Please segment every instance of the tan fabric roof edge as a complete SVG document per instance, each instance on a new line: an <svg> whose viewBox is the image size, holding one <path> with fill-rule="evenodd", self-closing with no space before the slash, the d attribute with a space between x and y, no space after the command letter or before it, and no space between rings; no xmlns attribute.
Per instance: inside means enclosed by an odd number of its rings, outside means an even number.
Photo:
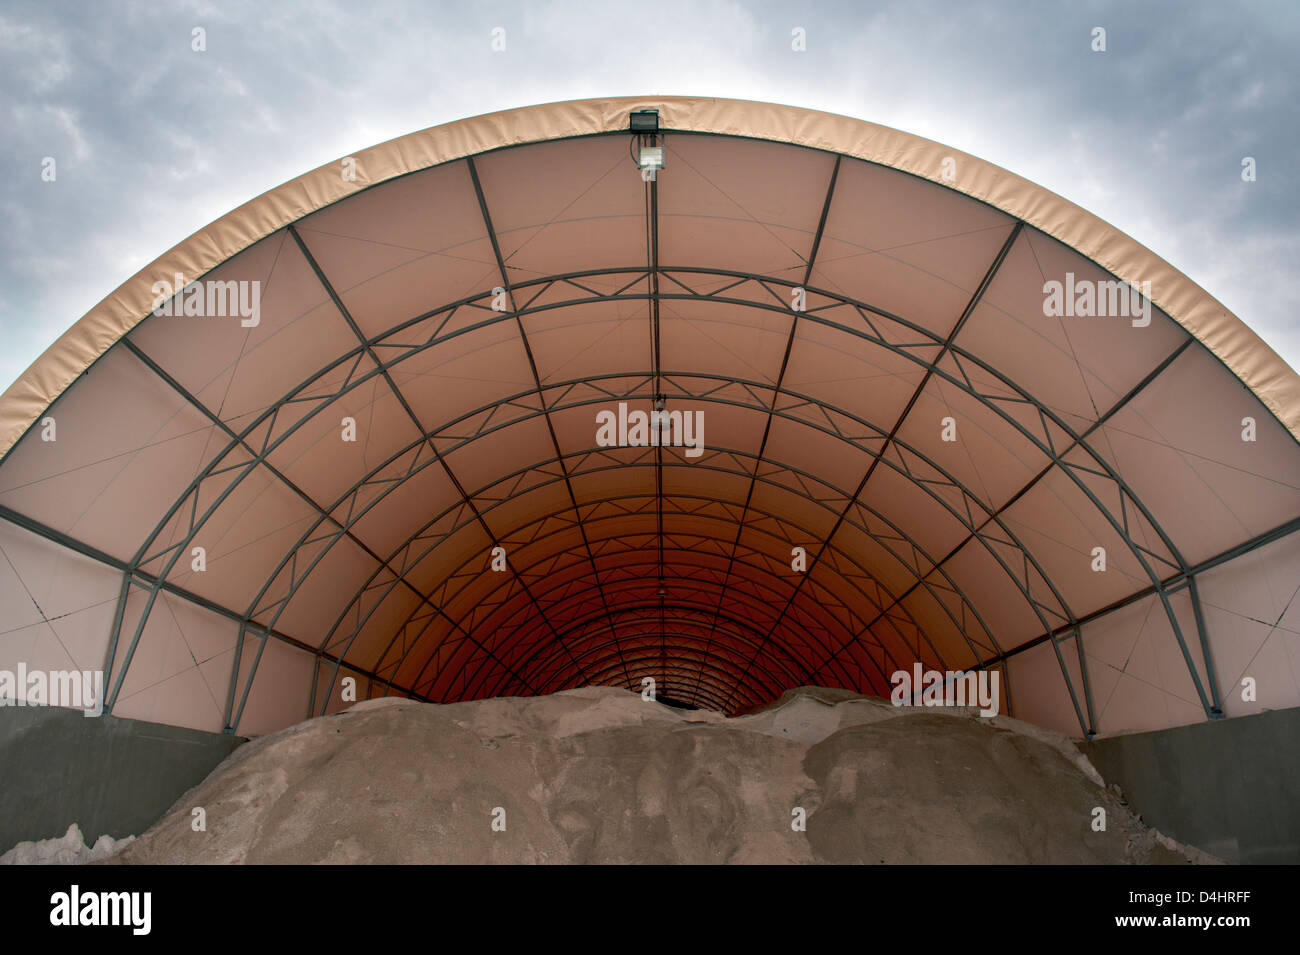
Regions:
<svg viewBox="0 0 1300 955"><path fill-rule="evenodd" d="M1152 301L1206 345L1300 440L1300 376L1248 327L1199 286L1148 249L1076 205L1012 173L970 155L908 133L853 118L788 106L727 99L676 97L625 97L555 103L497 112L422 130L355 153L354 181L344 180L341 162L329 163L251 200L189 237L130 278L66 331L0 398L0 459L50 405L92 363L152 310L154 282L171 281L177 272L192 281L264 237L310 213L381 182L434 165L508 146L626 129L631 109L659 108L662 128L763 139L825 150L896 168L984 201L1064 242L1129 284L1151 283ZM946 158L955 160L954 182L943 179Z"/></svg>

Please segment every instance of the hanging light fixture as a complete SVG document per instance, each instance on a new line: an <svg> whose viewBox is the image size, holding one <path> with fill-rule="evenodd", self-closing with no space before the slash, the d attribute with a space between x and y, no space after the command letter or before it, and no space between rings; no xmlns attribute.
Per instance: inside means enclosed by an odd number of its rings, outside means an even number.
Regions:
<svg viewBox="0 0 1300 955"><path fill-rule="evenodd" d="M657 109L646 109L631 112L629 128L634 135L633 154L639 169L656 171L665 168L665 154L662 136L659 130L659 118Z"/></svg>
<svg viewBox="0 0 1300 955"><path fill-rule="evenodd" d="M657 444L661 446L669 446L673 444L672 435L671 419L666 410L666 396L658 395L654 403L655 416L652 420L659 430Z"/></svg>

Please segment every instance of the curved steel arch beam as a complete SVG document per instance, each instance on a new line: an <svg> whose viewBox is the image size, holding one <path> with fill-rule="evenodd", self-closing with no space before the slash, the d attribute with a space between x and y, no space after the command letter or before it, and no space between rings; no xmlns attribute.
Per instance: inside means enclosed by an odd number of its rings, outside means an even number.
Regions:
<svg viewBox="0 0 1300 955"><path fill-rule="evenodd" d="M707 605L697 605L685 599L684 594L711 594L723 592L723 585L714 581L675 577L673 581L674 602L652 602L646 606L662 607L687 605L710 617L758 634L753 623L748 622L726 609L717 612L708 610ZM534 630L521 635L517 628L498 644L503 651L508 644L515 642L533 647L528 655L514 662L521 674L526 674L539 654L555 654L555 646L536 639ZM608 583L611 594L641 591L646 585L635 580L619 580ZM809 666L799 660L789 648L782 644L779 652L806 677L810 676ZM566 625L561 633L570 637L592 620L588 615ZM502 672L497 693L503 692L513 677L517 684L519 677ZM655 566L656 561L644 560L622 565L618 569ZM569 600L580 600L590 594L593 588L588 585L569 596ZM619 605L615 615L630 607L643 607L640 602ZM675 559L673 566L692 566L690 561ZM428 661L416 676L416 683L420 683ZM795 624L791 627L807 634L806 629ZM467 678L471 682L477 678L477 672Z"/></svg>
<svg viewBox="0 0 1300 955"><path fill-rule="evenodd" d="M812 634L809 624L829 633L845 627L833 614L823 618L809 608L803 608L799 611L808 619L809 623L793 624L813 642L824 647ZM526 641L534 635L536 629L528 629L531 620L516 622L504 621L496 628L498 633L505 631L506 635L498 645L503 647L516 640ZM682 567L697 566L716 573L720 568L691 560L692 556L703 554L699 551L674 548L672 566L676 570ZM583 584L583 576L558 581L553 589L566 589L564 601L580 601L588 595L589 588L571 591L574 584ZM742 565L755 571L758 576L746 576L747 588L763 586L763 581L771 576L772 571L747 561L741 561ZM693 533L673 533L674 540L686 539L723 542L720 538ZM698 586L704 581L695 581L675 575L668 578L675 586ZM644 562L630 561L610 569L622 572L635 566L646 566ZM717 588L721 600L725 599L726 586L709 580L706 585L711 589ZM860 643L867 634L849 632L849 639ZM771 612L767 616L777 617L777 606L764 602L765 609ZM871 642L880 648L893 660L893 654L877 639ZM638 548L628 547L614 555L636 554ZM898 632L897 637L904 647L908 647L906 634ZM943 664L943 654L933 647L936 658ZM618 581L636 586L646 586L638 581ZM510 615L516 618L527 608L519 608ZM811 675L804 666L805 676ZM563 606L558 601L555 606ZM791 608L790 613L799 608Z"/></svg>
<svg viewBox="0 0 1300 955"><path fill-rule="evenodd" d="M616 612L621 624L634 630L639 623L652 627L643 634L656 642L661 637L659 613L665 609L694 611L709 620L691 620L691 626L697 627L703 632L694 638L684 627L674 624L667 636L676 640L696 639L703 645L711 616L706 603L680 599L665 605L655 601L638 602ZM586 641L583 651L584 659L602 661L608 644L594 644L589 642L592 637L597 637L609 629L607 623L598 618L589 617L581 623L568 628L568 633L582 636ZM764 692L770 691L784 683L796 682L795 673L776 659L768 660L777 669L765 668L762 679L757 681ZM761 633L739 621L728 620L724 627L731 627L724 631L737 644L746 648L756 646ZM545 674L557 672L547 659L540 659L533 665L526 668L539 687L545 689L554 685L555 675L546 678ZM727 659L717 666L717 672L727 677L727 682L740 676L743 659ZM655 657L661 648L657 645L628 642L628 652L648 647ZM493 689L489 696L507 695L511 684L505 683ZM689 671L700 661L692 661L692 665L683 668ZM705 665L710 661L701 657Z"/></svg>
<svg viewBox="0 0 1300 955"><path fill-rule="evenodd" d="M721 587L717 582L674 577L674 593L684 589L692 591L716 591ZM527 630L521 625L515 627L503 640L494 645L503 653L514 642L527 643L530 639L535 640L536 629ZM522 673L538 653L556 652L555 643L537 642L527 657L516 661L514 667ZM425 646L416 638L398 660L380 667L379 672L391 670L395 674L402 670L408 654L416 648ZM643 588L644 584L635 580L620 580L604 583L610 593L619 593L628 589ZM425 670L437 655L439 646L428 646L425 661L415 676L416 685L423 683ZM690 566L691 562L682 558L691 552L675 551L673 566ZM591 593L594 586L588 584L581 590L568 596L568 600L579 600ZM617 569L652 565L642 561L619 565ZM477 672L465 676L467 685L472 688ZM564 587L583 582L583 577L565 582ZM741 622L724 609L722 617ZM561 630L561 636L567 638L572 631L568 628ZM827 627L827 620L817 620L819 626ZM480 665L480 670L488 665L486 658ZM505 673L504 678L520 675ZM636 553L630 548L622 553ZM387 656L386 652L381 658L381 663ZM799 665L806 672L808 667ZM825 653L830 650L823 645Z"/></svg>
<svg viewBox="0 0 1300 955"><path fill-rule="evenodd" d="M916 482L928 493L950 512L953 516L969 528L974 528L973 518L969 513L969 506L966 513L965 517L948 503L945 499L938 495L925 483ZM923 455L917 453L903 442L897 441L898 445L908 448L911 453L915 453L918 458L930 466L950 480L955 487L959 488L968 499L977 500L973 495L958 482ZM1016 583L1028 602L1033 605L1033 598L1028 589L1027 584L1021 584L1015 574L1010 572L1005 563L991 546L990 549L995 557ZM815 427L827 434L832 434L843 440L844 438L843 434L826 429L798 417L790 415L783 415L793 421L811 427ZM1023 545L1020 545L1018 540L1012 531L999 520L999 525L1008 536L1012 538L1013 546L1017 546L1024 551ZM903 468L886 459L888 465L904 474L910 478L915 482L915 478ZM980 621L982 627L991 640L995 645L995 650L1001 651L996 645L996 638L990 629ZM975 611L974 606L964 596L960 596L964 605L970 607L978 618L978 611ZM966 634L966 628L957 624L958 631L969 643L969 639ZM806 476L819 483L826 483L820 479L810 474L806 474ZM524 419L516 419L506 424L500 425L500 427L507 427L511 424L515 424ZM862 525L855 525L870 536L875 536ZM707 396L703 396L698 400L712 401L717 399ZM528 470L535 468L540 465L533 465L532 467L518 471L516 474L524 473ZM1066 606L1062 619L1068 619L1069 612ZM951 614L946 608L946 604L941 600L939 600L940 605L945 608L945 613ZM924 578L924 574L919 571L912 571L919 577ZM980 654L971 647L973 655L978 659ZM946 570L942 572L951 585L951 578L947 576ZM960 594L960 590L954 586L954 592ZM580 403L594 403L594 401L578 402ZM883 516L879 512L875 512L878 516ZM986 547L989 547L987 541L984 541ZM608 376L611 377L626 377L624 376ZM930 585L926 582L927 590ZM734 404L734 402L724 402L730 404ZM862 422L868 426L870 423ZM543 462L541 464L551 463L549 462ZM1040 613L1040 620L1043 615ZM811 402L811 398L806 400ZM1047 576L1042 574L1044 578ZM932 570L926 572L933 572ZM1064 607L1064 600L1062 604Z"/></svg>
<svg viewBox="0 0 1300 955"><path fill-rule="evenodd" d="M803 670L794 654L786 647L773 646L779 653L772 655L761 654L763 678L760 683L765 687L806 685L806 679L788 667L780 664L780 658L787 658ZM655 615L647 618L660 628L659 612L670 608L679 612L685 604L713 620L709 604L679 598L676 604L663 605L651 599L628 605L630 610L641 610ZM732 657L720 657L716 663L707 654L684 669L690 671L699 667L707 671L711 669L737 680L744 678L743 660ZM520 661L520 667L538 681L540 686L548 691L555 677L545 680L543 674L556 672L554 649L542 648L550 651L545 657ZM763 649L758 645L763 633L747 626L743 635L728 627L726 617L716 628L713 634L725 634L740 651L744 648ZM835 678L840 685L859 689L880 684L860 666L854 666L861 674L856 677L845 669L843 677ZM506 695L512 686L512 677L497 672L490 695ZM685 639L689 635L674 616L667 632ZM584 622L584 637L599 630L600 620ZM707 645L707 637L702 635L698 637L702 645ZM584 660L594 651L587 647L584 651ZM708 631L708 626L694 621L694 625ZM876 664L877 675L884 673ZM782 672L774 672L773 666Z"/></svg>
<svg viewBox="0 0 1300 955"><path fill-rule="evenodd" d="M450 505L431 519L429 523L419 528L401 545L393 550L388 557L376 557L377 567L373 576L377 576L387 568L396 576L400 576L392 568L393 561L412 541L420 536L426 529L444 518L459 506L459 503ZM380 464L368 475L341 496L329 509L331 513L338 509L347 498L351 494L364 485L369 478L381 472L394 460L409 452L418 445L414 443L394 454L389 460ZM912 547L913 551L923 553L929 563L933 564L935 559L928 554L908 535L901 531L899 527L878 511L870 509L872 513L884 522ZM390 481L385 481L387 487L374 497L359 511L352 511L349 516L349 526L357 521L370 509L377 505L382 498L392 491L396 485ZM971 527L972 521L968 508L966 515L956 509L945 499L932 490L929 486L925 484L925 490L965 526ZM277 579L281 571L291 558L296 556L296 550L292 550L281 562L280 567L268 578L268 582L263 589L250 605L249 618L255 614L263 596L271 581ZM843 434L793 415L781 413L781 416L787 418L793 422L807 427L811 427L828 435L836 437L842 440L846 440ZM963 596L962 601L965 606L969 607L984 631L993 643L995 651L1001 649L996 646L996 637L979 616L978 610ZM498 479L495 483L503 482L554 462L548 461L538 462ZM915 576L923 578L925 571L920 570L918 566L909 565L905 559L885 543L885 549L891 553ZM810 473L787 465L783 465L784 470L816 482L820 484L827 484L824 480ZM314 542L316 538L316 530L321 525L319 521L304 533L295 547L300 547L305 543ZM326 552L322 549L299 580L304 579L317 562L324 558ZM910 474L900 466L889 460L888 465L910 479ZM772 486L790 493L795 493L793 490L775 481L768 481ZM866 526L850 521L866 535L876 537ZM712 396L708 396L700 400L730 404L735 404L735 402L725 401ZM417 466L413 463L408 475L432 464L431 460L422 465ZM566 406L566 408L574 407L584 404L593 404L597 401L593 399ZM727 451L734 456L753 457L747 452L739 452ZM955 592L959 592L945 571L941 571ZM499 427L506 427L527 419L519 418ZM270 605L275 607L275 603L283 604L292 593ZM575 453L569 457L582 456L593 452L587 451ZM953 620L960 632L965 632L965 627ZM692 465L693 468L702 470L708 467L708 465ZM815 539L819 536L806 531L809 537ZM977 658L981 655L972 647L972 653ZM272 619L269 625L274 626L275 619L279 619L277 610L277 617ZM836 489L842 497L847 495L842 490ZM813 501L821 506L826 507L825 502ZM584 472L585 474L594 473L598 468ZM544 482L529 490L533 490L549 482ZM928 461L921 455L917 455L919 460ZM936 472L943 474L942 469L935 467ZM457 449L464 446L466 442L456 445ZM789 524L795 524L783 518L779 518ZM739 472L732 472L726 469L719 469L731 473L741 473ZM332 546L332 540L326 546ZM290 589L296 588L296 582ZM486 512L490 513L491 507ZM946 606L941 600L941 605ZM489 429L488 433L495 429ZM499 540L500 535L496 535Z"/></svg>
<svg viewBox="0 0 1300 955"><path fill-rule="evenodd" d="M706 668L705 680L720 691L735 684L743 665L743 660L728 660L710 661L703 653L704 635L689 638L674 629L665 636L660 633L657 613L644 621L648 628L641 634L647 638L645 643L630 644L625 648L630 662L635 663L638 674L651 675L660 683L659 675L666 672L678 674L684 685L694 676L696 669L702 665ZM611 640L593 645L589 653L593 679L598 683L618 673L618 665L611 652L613 645ZM776 698L784 689L796 684L752 680L744 689L744 700L755 702ZM551 672L540 671L535 675L548 694L555 692L576 676L571 669ZM661 638L673 652L665 669ZM639 683L626 684L628 689L639 690Z"/></svg>
<svg viewBox="0 0 1300 955"><path fill-rule="evenodd" d="M958 595L964 605L969 606L971 609L973 614L977 619L984 631L989 634L995 643L995 649L997 649L995 640L992 636L991 629L986 626L979 617L979 613L970 602L968 598L963 595L960 590L947 574L946 570L940 569L940 573L942 573L952 587L952 592ZM969 646L969 638L967 635L967 626L961 622L956 620L946 602L939 598L938 594L934 594L936 601L945 614L946 614L954 625L955 630L966 638ZM960 517L961 515L954 510L948 502L937 495L927 487L927 491L933 496L940 501L940 503L954 513L954 516ZM923 548L908 538L909 541L915 550L919 550L931 564L935 563L933 557L925 553ZM873 511L879 519L887 523L899 533L903 536L901 530L897 528L897 525L893 525L891 521L882 514L878 512ZM931 589L930 583L923 578L921 574L914 571L915 575L922 578L922 583L927 589ZM733 456L740 457L752 457L747 453L729 451ZM977 660L981 658L980 653L971 646L972 654ZM866 528L864 526L855 524L855 526L859 526L863 532L871 536L875 536ZM820 482L818 483L824 483L814 476L805 472L802 473L809 478ZM932 646L932 651L933 649L937 656L942 662L942 654L937 649ZM818 536L810 533L806 529L802 529L810 538L814 538ZM789 489L775 482L768 482L773 484L773 486L780 487L788 491ZM440 518L448 512L445 510L443 513L434 518L434 521L442 519ZM516 473L523 473L528 470L530 470L538 465L534 465L528 468ZM784 522L792 526L798 526L793 522L787 520ZM693 467L700 468L705 468L709 465L693 465ZM400 552L407 545L403 545L403 547L399 547L394 553ZM383 562L386 564L391 564L392 559L391 557L386 561ZM340 619L345 616L346 616L349 611L345 610ZM377 568L376 575L380 572L382 568ZM918 631L924 632L918 625ZM795 421L801 421L801 419L794 418ZM897 554L895 552L896 559L899 559ZM412 536L418 536L419 532ZM886 550L893 550L887 547ZM892 624L892 620L887 620ZM709 401L714 399L705 399ZM860 591L860 588L854 588ZM542 462L544 464L550 462ZM623 467L627 465L619 465ZM852 561L852 557L848 558ZM903 566L907 566L905 562ZM363 591L367 588L363 587ZM400 629L397 633L401 633ZM825 433L832 433L828 431ZM771 515L775 518L777 516ZM739 471L734 473L740 473ZM836 573L833 570L832 573ZM863 570L866 572L864 567ZM725 471L726 469L721 469Z"/></svg>
<svg viewBox="0 0 1300 955"><path fill-rule="evenodd" d="M905 533L882 514L867 506L863 505L865 509L870 510L878 519L887 524L899 534L903 538L909 541L912 547L928 560L933 560L921 545L910 539ZM958 632L965 634L965 629L960 622L953 616L950 608L935 594L936 601L944 612L950 618ZM801 527L798 523L784 518L779 518L775 515L770 515L775 519L779 519L788 525L800 530L812 539L816 539L818 535L813 534L806 529ZM946 571L943 571L945 577L953 587L953 592L958 594L965 603L969 604L969 600L961 592L959 587L950 579L946 577ZM844 553L843 555L845 559L857 566L869 577L873 577L870 572L859 564L851 555ZM871 597L861 590L862 589L845 578L841 578L848 582L852 588L860 593L870 602L879 606ZM711 500L697 495L683 495L679 494L672 496L676 499ZM536 518L532 518L529 523L521 526L526 527L535 524L543 522L551 515L543 515ZM606 500L636 499L640 500L645 499L645 495L626 495ZM743 457L747 458L752 456L746 453L735 451L728 449L727 453L731 454L738 458ZM631 465L622 464L618 465L611 465L611 468L644 467L648 467L648 464L643 464ZM400 629L396 631L394 639L396 639L396 635L401 633L402 629L409 624L415 613L411 613ZM943 658L943 654L935 647L931 643L931 648L937 658L942 662ZM775 538L770 532L760 528L753 529L758 533ZM721 519L708 515L693 515L703 519L707 519L721 521ZM782 485L764 478L764 483L769 483L775 486L790 490ZM972 655L978 660L982 658L978 651L971 647ZM915 621L912 622L916 625L919 634L925 635L925 630ZM432 547L416 560L416 564L426 556L433 551ZM477 559L477 555L468 558L461 566L462 568L472 561ZM877 586L887 595L889 595L889 590L877 581ZM706 469L712 466L705 464L699 465L692 465L693 468ZM340 616L340 620L346 617L350 611L346 608ZM537 563L525 568L520 572L525 572L535 568ZM874 537L867 528L861 527L864 533ZM418 643L418 638L410 644L412 650ZM546 483L554 483L552 482L545 482L535 486L533 490L539 487L545 486ZM974 609L973 605L969 605L972 607L972 613L976 615L978 620L978 611ZM397 552L409 546L409 542L402 545ZM829 572L834 576L841 576L833 569ZM927 581L922 584L930 590L931 586ZM543 561L551 559L554 555L549 555L541 560ZM437 646L430 649L431 654L437 652ZM610 519L614 519L624 515L612 515ZM731 473L741 473L739 472L732 472L727 469L718 469ZM910 611L903 607L904 612L910 616ZM330 643L328 639L323 646L329 647ZM346 656L346 647L341 655ZM892 627L893 621L887 621ZM899 636L906 641L902 634ZM969 637L966 637L968 643L969 645ZM585 474L594 472L582 472ZM590 523L591 519L585 519ZM903 562L904 567L908 566ZM418 533L412 537L418 536ZM984 626L982 622L980 626ZM354 638L356 633L354 630ZM928 636L926 638L928 643Z"/></svg>
<svg viewBox="0 0 1300 955"><path fill-rule="evenodd" d="M690 625L704 631L713 616L710 603L694 601L678 595L670 605L679 615L675 619L688 621ZM562 633L563 637L586 636L610 629L598 610L569 624ZM761 633L744 620L726 615L728 635L742 645L754 646ZM629 619L634 622L648 612L661 609L660 602L651 600L627 604L613 611L622 627ZM463 698L509 695L512 686L499 684L490 691L484 683L469 682L461 694ZM557 652L552 645L551 656L539 660L528 671L543 675L551 671ZM426 684L419 694L424 699L440 698L442 694L434 695L438 680L426 681L418 674L416 684ZM795 672L778 658L769 658L769 662L784 674L786 681L795 684ZM782 681L779 674L764 667L764 686L779 686ZM375 687L389 684L383 677L376 677L372 683L371 696ZM583 660L590 658L595 651L590 645L582 649ZM795 658L780 647L782 656L797 665ZM739 661L731 660L737 673L740 669ZM562 672L577 674L576 668L570 667ZM521 669L530 661L526 659L517 662ZM481 673L482 680L492 677L493 673ZM323 701L319 709L323 713L328 704ZM547 685L559 677L553 674ZM545 688L538 682L538 693ZM457 670L465 669L463 663ZM680 615L684 609L688 615Z"/></svg>
<svg viewBox="0 0 1300 955"><path fill-rule="evenodd" d="M995 397L1001 398L1003 396L985 396L979 393L968 379L965 383L939 369L935 369L930 366L934 372L940 375L959 388L966 391L997 413L1033 443L1038 446L1040 450L1047 454L1054 464L1061 466L1062 470L1074 481L1102 512L1112 526L1129 545L1134 550L1139 561L1147 571L1149 576L1153 578L1153 582L1158 586L1159 580L1151 570L1149 565L1141 552L1125 532L1126 528L1119 524L1113 515L1109 513L1091 491L1071 469L1071 467L1060 460L1060 455L1055 454L1050 447L1050 436L1048 445L1043 444L1017 420L1004 412L991 400ZM1078 435L1075 434L1050 412L1037 403L1028 393L1020 389L990 366L956 348L952 348L950 351L961 354L973 363L983 368L988 373L1010 385L1021 397L1027 403L1034 404L1045 419L1049 416L1055 418L1054 423L1062 430L1075 439L1070 448L1061 454L1067 453L1076 445L1084 447L1095 459L1099 457L1090 447L1080 441ZM175 550L169 560L162 576L166 576L166 574L174 564L182 548L193 536L197 529L211 514L219 504L219 499L204 515L201 519L195 521L195 515L191 515L190 531L185 540L178 545L173 545L162 552L164 555L169 550ZM222 496L222 500L239 480L254 468L259 459L264 457L269 447L265 447L257 459L247 464L242 463L230 466L234 469L241 471L234 483ZM809 315L811 320L817 321L868 341L873 341L872 337L854 329L847 328L834 322L829 322L815 315ZM193 491L205 476L210 476L207 472L212 472L217 461L222 460L229 455L231 448L229 447L221 454L216 456L205 470L205 474L198 476L192 484ZM786 311L783 309L778 309L774 306L769 306L763 303L756 303L748 300L738 299L730 299L725 296L714 300L729 301L733 304L750 307L770 308L774 310ZM128 654L128 662L139 636L139 631L156 595L156 590L152 590L146 606L146 612L143 616L141 623L137 628L137 634L132 643L132 647ZM916 356L912 355L908 349L899 349L882 339L876 343L898 351L910 360L925 365L924 361L919 361ZM349 386L345 380L345 388L327 397L332 399L352 387L356 387L357 383L368 379L379 373L377 371L360 378ZM332 363L325 369L313 376L311 380L315 380L323 375L326 371L336 367L340 367L351 356L344 356ZM162 523L169 521L175 514L185 499L190 495L188 491L170 510ZM790 284L764 276L749 276L745 276L761 283L768 282L775 284L789 286ZM839 299L848 303L860 305L862 303L854 303L840 296L813 289L809 290L828 299ZM671 271L688 272L703 272L707 274L725 274L720 270L706 270L674 269ZM865 306L874 312L906 325L909 324L895 316L889 315L881 310ZM142 548L141 553L137 555L137 561L133 561L133 565L138 565L139 559L143 557L148 545L156 535L156 532ZM539 307L538 310L565 305L576 304L576 300L563 303L554 303ZM693 298L697 299L701 297L703 293L699 293L688 296L683 295L677 296L665 293L660 293L665 297ZM115 623L112 643L116 646L117 634L120 630L120 618ZM258 426L272 413L268 409L249 430ZM303 423L300 422L275 441L276 446L295 429ZM487 322L468 327L453 334L463 333L486 324L491 324L491 319ZM130 581L125 581L123 587L123 594L118 602L121 604L125 591L130 587ZM590 300L602 300L619 297L602 295ZM1145 512L1145 507L1134 497L1135 505ZM1167 596L1162 594L1162 598L1166 603L1168 612L1172 613L1172 608L1168 608ZM1153 521L1147 520L1153 527L1158 529L1158 525L1154 525ZM1103 459L1099 463L1108 468ZM1113 473L1107 476L1118 479ZM1121 487L1121 491L1127 491L1127 487ZM618 270L625 273L632 270ZM268 446L270 443L270 436L268 432ZM121 674L117 685L120 686ZM924 330L920 330L921 334L925 334ZM355 353L356 357L360 357L359 353ZM355 363L352 371L355 371ZM352 373L348 373L350 379ZM309 415L316 412L312 411ZM1193 668L1193 677L1195 673Z"/></svg>
<svg viewBox="0 0 1300 955"><path fill-rule="evenodd" d="M972 531L963 544L972 539L979 539L981 542L1016 585L1025 598L1027 603L1033 608L1039 617L1041 623L1048 628L1047 620L1043 613L1039 610L1031 592L1028 578L1022 583L1019 578L1011 569L996 549L985 539L979 533L979 528L975 526L975 522L969 512L964 516L946 500L931 489L928 484L921 482L916 482L913 477L912 480L920 486L953 515L957 519ZM1024 552L1028 560L1034 564L1035 568L1039 575L1058 598L1061 607L1064 612L1061 616L1061 619L1069 620L1073 624L1073 616L1063 598L1059 594L1054 585L1033 556L1020 542L1018 538L1005 523L1001 520L1000 515L995 514L994 518L997 522L999 527L1010 539L1010 545L1005 541L999 541L999 542L1016 548ZM896 439L895 443L906 449L939 473L952 480L953 485L961 489L970 499L979 500L966 489L958 482L949 475L941 468L925 456L917 452L904 442ZM953 588L953 592L957 594L961 600L964 606L969 606L978 618L978 612L970 601L964 595L947 574L946 570L942 570L942 560L938 564L938 569ZM827 434L833 434L844 441L844 435L810 423L803 419L794 416L786 415L791 420L806 426L815 427ZM996 639L991 629L986 626L981 619L980 623L985 632L995 644L995 648L1000 654L1001 650L996 645ZM954 624L957 630L967 641L969 646L969 638L967 634L967 628L953 619ZM877 461L883 460L890 466L909 477L912 477L905 470L887 459L876 457ZM936 601L948 616L952 619L952 615L946 603L935 594ZM930 585L925 579L925 574L918 571L913 571L927 589L930 589ZM696 396L696 400L710 401L715 399L709 396ZM825 483L822 479L810 474L804 475L820 483ZM870 536L875 536L868 530L864 526L853 523ZM971 646L973 656L980 660L980 654ZM730 451L727 452L737 456L741 452ZM933 567L925 573L934 573L935 567ZM861 502L853 501L860 507L864 506ZM954 549L951 553L955 553L962 545ZM884 516L873 511L879 518ZM866 425L871 426L869 422L861 422ZM933 558L928 558L927 554L927 558L934 564ZM855 499L856 495L850 497L850 500ZM592 400L584 403L594 403ZM734 404L734 402L724 402L730 404ZM623 376L610 376L613 377L625 377ZM518 423L517 420L510 423ZM502 425L502 427L506 427L510 425ZM813 399L806 399L811 402ZM895 605L899 602L896 599ZM752 455L745 454L747 457ZM533 465L534 468L539 465ZM779 487L782 485L774 485Z"/></svg>

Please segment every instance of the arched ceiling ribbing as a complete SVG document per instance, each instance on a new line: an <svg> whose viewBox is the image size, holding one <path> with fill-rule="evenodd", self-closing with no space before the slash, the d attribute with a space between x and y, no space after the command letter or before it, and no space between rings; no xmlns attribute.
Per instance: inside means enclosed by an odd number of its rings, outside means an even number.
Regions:
<svg viewBox="0 0 1300 955"><path fill-rule="evenodd" d="M0 541L11 566L3 598L16 623L0 641L0 658L104 667L114 714L256 733L339 707L341 678L360 681L360 697L390 693L437 701L544 692L596 682L638 688L647 675L672 700L735 712L816 683L888 696L890 672L911 667L999 669L1015 715L1077 733L1150 728L1251 711L1230 692L1245 671L1270 671L1269 708L1300 703L1289 595L1300 578L1300 475L1295 374L1223 308L1158 258L1059 198L952 149L841 117L730 101L620 100L535 107L414 134L308 175L250 203L163 257L77 325L2 398L0 421L13 444L0 467ZM597 413L652 410L657 400L703 421L702 449L599 445ZM141 297L175 275L259 290L258 318L150 314ZM1118 278L1149 290L1144 319L1045 315L1044 283L1105 286ZM628 112L660 108L667 166L648 182L629 156Z"/></svg>

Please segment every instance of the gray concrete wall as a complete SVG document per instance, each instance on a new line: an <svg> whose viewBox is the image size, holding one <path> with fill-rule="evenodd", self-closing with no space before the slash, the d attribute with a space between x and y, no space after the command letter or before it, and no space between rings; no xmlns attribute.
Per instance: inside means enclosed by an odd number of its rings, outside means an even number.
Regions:
<svg viewBox="0 0 1300 955"><path fill-rule="evenodd" d="M141 834L187 790L199 782L243 741L241 737L203 732L109 716L85 717L80 711L63 708L0 706L0 855L21 841L61 837L71 823L77 823L88 843L107 833L115 838Z"/></svg>
<svg viewBox="0 0 1300 955"><path fill-rule="evenodd" d="M1209 722L1154 732L1100 739L1080 745L1106 781L1120 786L1130 806L1150 825L1172 837L1234 863L1300 863L1300 707L1250 716Z"/></svg>

